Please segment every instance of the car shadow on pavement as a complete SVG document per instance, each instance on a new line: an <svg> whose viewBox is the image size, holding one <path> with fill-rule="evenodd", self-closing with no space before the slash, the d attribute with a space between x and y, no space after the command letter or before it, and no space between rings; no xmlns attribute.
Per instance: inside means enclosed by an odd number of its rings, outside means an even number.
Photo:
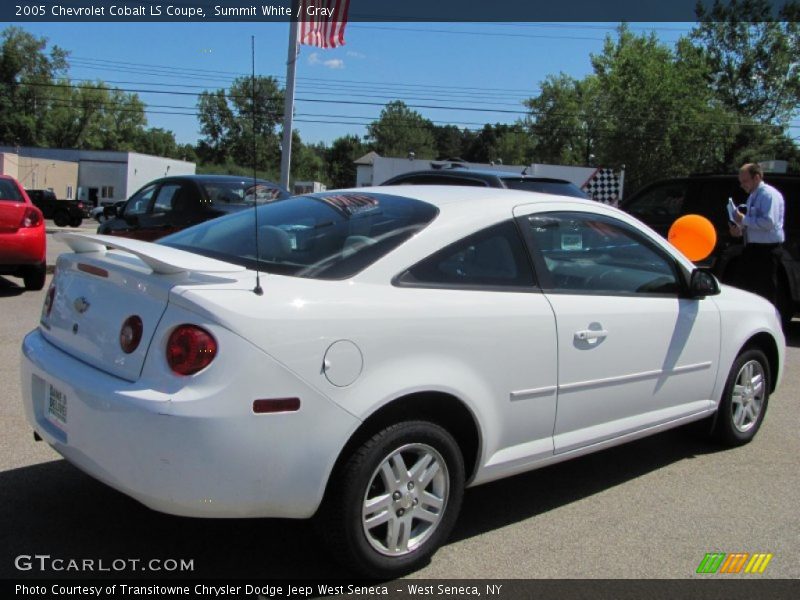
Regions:
<svg viewBox="0 0 800 600"><path fill-rule="evenodd" d="M0 276L0 298L5 297L19 296L26 291L25 288L4 277Z"/></svg>
<svg viewBox="0 0 800 600"><path fill-rule="evenodd" d="M191 519L157 513L91 478L63 460L0 472L0 536L5 550L0 554L0 578L71 578L124 577L130 579L149 579L166 577L244 579L332 579L351 577L330 556L311 521L274 519ZM687 439L685 432L669 432L544 469L467 490L462 512L450 542L476 536L571 503L687 458L715 451L717 447ZM15 567L16 556L42 554L65 559L103 559L106 568L118 559L140 559L136 569L119 572L21 571ZM172 572L142 570L142 566L153 559L193 560L194 571ZM485 506L495 506L497 510L487 511Z"/></svg>
<svg viewBox="0 0 800 600"><path fill-rule="evenodd" d="M334 578L344 576L336 564L322 550L323 546L310 522L278 519L198 519L178 517L155 512L84 474L64 460L0 472L0 537L3 549L0 553L0 578L72 578L85 579L111 577L128 579L195 578ZM16 565L19 555L43 555L70 560L94 559L94 571L38 570L38 563L30 570L19 570ZM167 559L193 561L193 570L182 571L147 570L148 562L154 559L166 566ZM97 572L100 558L108 570L115 560L140 559L142 564L118 563L124 570Z"/></svg>
<svg viewBox="0 0 800 600"><path fill-rule="evenodd" d="M684 427L669 431L519 475L466 490L462 512L450 540L457 541L468 538L521 521L586 498L681 461L724 450L722 446L705 440L693 430ZM494 506L498 510L486 510L486 506Z"/></svg>

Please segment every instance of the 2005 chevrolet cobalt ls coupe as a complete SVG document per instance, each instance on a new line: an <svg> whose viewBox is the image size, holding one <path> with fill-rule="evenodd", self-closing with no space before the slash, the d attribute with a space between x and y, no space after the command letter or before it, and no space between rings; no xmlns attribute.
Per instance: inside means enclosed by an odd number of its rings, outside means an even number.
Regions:
<svg viewBox="0 0 800 600"><path fill-rule="evenodd" d="M156 510L197 517L317 517L339 556L361 573L391 577L421 566L445 540L458 516L464 488L558 462L701 419L711 434L729 446L747 443L757 433L782 372L785 342L773 306L752 294L723 286L631 216L609 207L579 199L495 189L415 186L348 190L297 197L201 224L153 243L76 233L61 234L74 252L60 256L38 327L23 340L22 382L27 418L37 433L77 467Z"/></svg>

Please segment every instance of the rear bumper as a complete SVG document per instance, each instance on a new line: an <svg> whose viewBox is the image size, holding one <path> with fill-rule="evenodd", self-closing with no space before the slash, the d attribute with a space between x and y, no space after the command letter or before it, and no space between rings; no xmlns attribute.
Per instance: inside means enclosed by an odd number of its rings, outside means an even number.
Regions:
<svg viewBox="0 0 800 600"><path fill-rule="evenodd" d="M46 252L45 229L43 225L35 228L18 229L15 233L0 233L0 268L8 266L36 265L45 263Z"/></svg>
<svg viewBox="0 0 800 600"><path fill-rule="evenodd" d="M302 518L312 516L320 503L330 471L343 445L358 424L357 419L295 378L274 361L239 338L249 354L226 366L226 378L200 390L187 386L170 389L169 381L147 386L147 367L140 382L131 383L107 374L71 357L45 340L37 329L26 336L23 343L21 377L24 407L28 422L53 448L78 468L155 510L178 515L201 517L273 517ZM299 412L253 415L252 402L256 398L285 396L290 388L302 401ZM58 426L48 417L49 388L53 386L67 397L66 424ZM263 390L267 381L271 390Z"/></svg>

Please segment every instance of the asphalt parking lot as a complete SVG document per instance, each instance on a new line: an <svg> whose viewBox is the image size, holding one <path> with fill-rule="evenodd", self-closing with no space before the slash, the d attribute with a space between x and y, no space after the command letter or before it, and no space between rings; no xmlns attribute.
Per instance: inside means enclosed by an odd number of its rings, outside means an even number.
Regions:
<svg viewBox="0 0 800 600"><path fill-rule="evenodd" d="M775 555L761 578L800 578L800 476L798 472L800 409L797 391L800 387L800 320L794 319L788 340L786 370L780 390L772 397L762 430L752 444L731 451L697 440L680 431L669 432L555 466L468 490L454 536L414 578L645 578L754 577L750 575L696 575L696 569L707 552L763 552ZM44 292L25 292L16 278L0 278L0 482L0 574L1 578L86 575L17 570L14 559L20 555L46 554L67 559L192 559L195 570L176 575L203 578L324 578L345 576L328 555L310 523L284 520L204 520L173 517L154 512L77 471L42 442L35 442L20 405L19 348L22 337L37 324ZM163 577L165 572L122 572L127 577ZM48 234L49 262L62 249ZM94 231L96 224L85 221L80 230Z"/></svg>

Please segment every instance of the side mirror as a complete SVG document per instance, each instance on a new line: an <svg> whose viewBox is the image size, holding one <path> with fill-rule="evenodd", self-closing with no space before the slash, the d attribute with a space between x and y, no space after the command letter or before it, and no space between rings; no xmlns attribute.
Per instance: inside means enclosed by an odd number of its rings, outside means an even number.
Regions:
<svg viewBox="0 0 800 600"><path fill-rule="evenodd" d="M708 296L718 295L720 292L719 284L714 276L709 270L698 268L691 272L689 288L689 297L694 298L700 298Z"/></svg>
<svg viewBox="0 0 800 600"><path fill-rule="evenodd" d="M126 223L130 226L134 227L138 227L139 225L139 216L135 214L133 215L124 215L123 217Z"/></svg>

